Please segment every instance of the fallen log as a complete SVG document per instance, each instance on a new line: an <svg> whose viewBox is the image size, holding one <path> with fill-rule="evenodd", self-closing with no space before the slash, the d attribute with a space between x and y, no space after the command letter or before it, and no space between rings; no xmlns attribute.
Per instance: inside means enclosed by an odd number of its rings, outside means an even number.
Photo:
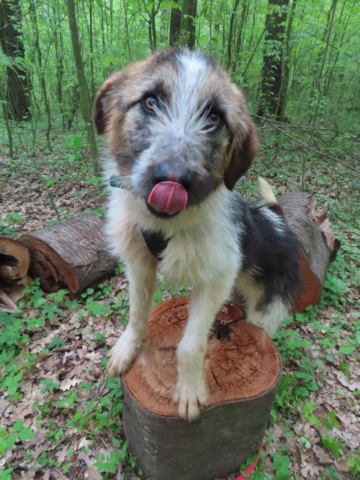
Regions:
<svg viewBox="0 0 360 480"><path fill-rule="evenodd" d="M86 214L67 221L22 236L19 241L28 248L31 258L29 273L34 278L39 277L41 288L47 292L53 292L63 288L67 289L73 293L79 292L104 277L113 273L118 261L107 252L103 221L93 214Z"/></svg>
<svg viewBox="0 0 360 480"><path fill-rule="evenodd" d="M26 275L28 271L30 263L30 258L28 249L20 244L15 240L7 238L0 238L0 278L10 280L18 279Z"/></svg>
<svg viewBox="0 0 360 480"><path fill-rule="evenodd" d="M303 288L294 308L294 312L303 312L309 305L314 305L319 301L326 277L326 273L329 263L335 259L338 250L340 246L340 242L335 239L329 225L326 215L319 216L316 214L313 195L303 192L292 192L281 195L278 200L283 210L288 223L296 234L301 244L302 248L300 262L302 276Z"/></svg>
<svg viewBox="0 0 360 480"><path fill-rule="evenodd" d="M273 400L277 390L281 374L281 363L279 355L269 336L260 328L244 321L243 312L236 305L228 304L221 309L208 342L204 372L210 395L208 405L201 413L198 419L190 423L178 417L177 408L172 399L176 382L176 348L182 336L188 314L189 298L165 301L152 311L148 330L139 355L132 367L123 377L123 390L124 394L123 417L125 434L129 441L130 448L139 466L150 480L209 480L235 472L244 461L258 450L264 434Z"/></svg>
<svg viewBox="0 0 360 480"><path fill-rule="evenodd" d="M17 309L16 302L23 296L24 288L26 285L30 284L31 280L27 274L30 263L30 256L28 250L25 246L21 245L15 240L7 238L0 238L0 311L8 312L11 313Z"/></svg>

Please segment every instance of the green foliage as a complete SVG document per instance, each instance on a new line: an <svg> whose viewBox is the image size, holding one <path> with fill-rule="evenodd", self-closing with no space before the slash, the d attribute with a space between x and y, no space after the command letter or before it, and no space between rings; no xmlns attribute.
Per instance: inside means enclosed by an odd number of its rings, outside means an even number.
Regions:
<svg viewBox="0 0 360 480"><path fill-rule="evenodd" d="M351 469L352 476L353 474L355 478L360 478L360 450L358 450L354 453L356 453L356 456L352 458L350 458L347 462L348 465Z"/></svg>
<svg viewBox="0 0 360 480"><path fill-rule="evenodd" d="M327 49L328 22L331 0L321 2L298 0L289 39L289 81L284 124L275 124L269 119L257 127L263 147L258 161L237 187L246 199L258 197L257 174L268 178L280 191L303 189L310 192L329 215L341 247L336 261L330 265L319 305L289 319L274 338L285 369L270 417L270 427L265 442L271 442L272 426L281 425L287 437L295 436L292 429L295 420L309 424L317 435L317 443L334 460L345 455L353 478L360 478L360 451L350 451L336 433L341 424L335 409L319 416L315 398L326 382L324 368L340 371L350 383L354 380L353 365L360 357L360 309L358 293L360 285L359 254L360 216L358 159L359 155L358 130L360 111L358 83L353 80L359 77L357 30L360 19L360 3L338 3ZM18 196L25 181L31 181L33 194L40 195L42 204L50 205L52 216L48 223L63 221L76 213L88 211L88 198L102 199L106 191L88 158L88 141L85 127L80 119L79 91L64 3L40 0L35 5L43 62L40 68L28 5L20 2L22 17L19 34L24 43L25 57L10 58L0 51L0 89L5 92L7 68L19 67L31 80L31 120L18 123L0 118L0 144L2 153L9 144L8 128L12 136L14 153L12 158L1 155L7 201L0 227L0 235L17 236L24 228L29 229L39 212L29 214L20 207ZM106 281L89 289L73 300L64 289L46 296L36 280L26 291L26 298L18 303L19 311L11 314L0 312L0 387L15 406L23 399L22 383L30 376L36 378L37 364L66 350L72 339L57 329L59 320L73 318L76 338L105 351L106 337L88 324L88 320L126 323L129 301L125 292L113 295L114 285ZM121 468L125 479L137 468L122 435L121 413L123 408L120 379L88 380L62 391L59 383L46 375L38 379L42 397L32 405L36 423L47 432L48 448L35 459L37 477L42 475L42 468L55 468L68 477L76 450L69 446L74 435L84 438L87 445L107 445L107 451L97 456L95 466L103 478L112 478ZM242 21L242 1L234 13L234 1L210 2L199 1L196 22L196 42L199 49L211 54L224 65L228 63L225 52L231 39L232 51L229 66L232 77L245 90L251 113L258 108L262 83L268 84L271 79L262 77L264 51L275 59L280 59L284 44L280 38L272 40L263 36L268 0L250 0ZM92 25L88 5L77 5L77 20L82 41L82 53L91 100L104 79L130 61L145 57L150 51L148 15L153 2L112 2L113 9L100 0L92 3ZM252 480L279 480L291 478L293 457L284 444L265 464L266 450L262 451L257 469L251 476ZM6 455L17 443L30 441L36 430L27 424L28 417L0 430L0 456ZM157 47L164 48L168 43L171 8L182 8L178 2L162 3L155 19ZM42 74L51 103L52 153L44 146L47 122L41 82ZM186 285L176 289L163 282L155 293L154 302L159 304L166 295L189 295ZM298 435L298 449L311 450L314 440L306 432ZM70 205L57 204L58 191L69 186L72 190ZM29 350L32 338L43 333L43 343L36 353ZM7 463L0 474L5 480L19 476ZM324 478L340 479L335 466L324 468ZM355 390L347 404L349 409L359 401L360 390ZM62 448L66 448L65 461L61 466L54 455ZM99 201L92 211L100 217L105 211ZM230 39L230 21L234 17L234 37ZM120 276L125 269L120 263L115 273ZM102 378L106 358L99 365Z"/></svg>

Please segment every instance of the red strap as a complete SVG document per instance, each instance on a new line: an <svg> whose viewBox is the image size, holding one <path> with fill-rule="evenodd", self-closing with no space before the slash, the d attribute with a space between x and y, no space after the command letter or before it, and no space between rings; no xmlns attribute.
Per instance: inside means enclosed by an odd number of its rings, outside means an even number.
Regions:
<svg viewBox="0 0 360 480"><path fill-rule="evenodd" d="M263 441L262 439L258 455L255 461L251 464L247 466L243 473L242 473L235 479L238 480L246 480L247 476L245 478L244 474L250 475L253 472L257 465L259 460L263 445Z"/></svg>

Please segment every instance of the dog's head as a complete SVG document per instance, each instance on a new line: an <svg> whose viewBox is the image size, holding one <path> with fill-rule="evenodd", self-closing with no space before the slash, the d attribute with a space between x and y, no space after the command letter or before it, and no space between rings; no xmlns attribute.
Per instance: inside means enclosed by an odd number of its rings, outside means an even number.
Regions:
<svg viewBox="0 0 360 480"><path fill-rule="evenodd" d="M142 197L152 214L165 218L169 217L190 206L198 204L223 182L231 191L239 178L248 170L259 148L254 125L249 116L244 96L230 80L226 72L214 62L203 55L186 50L169 49L155 54L144 61L129 66L109 78L99 90L95 103L94 120L98 133L107 133L110 153L117 162L122 184L136 195Z"/></svg>

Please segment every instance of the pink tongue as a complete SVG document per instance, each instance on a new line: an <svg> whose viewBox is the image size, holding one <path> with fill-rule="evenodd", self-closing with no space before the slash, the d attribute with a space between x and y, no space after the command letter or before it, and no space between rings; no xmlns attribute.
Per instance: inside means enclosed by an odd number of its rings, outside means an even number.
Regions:
<svg viewBox="0 0 360 480"><path fill-rule="evenodd" d="M166 182L161 182L155 185L150 194L148 200L148 202L156 211L166 213L170 215L185 209L187 203L188 197L187 191L182 185L171 181L164 181Z"/></svg>

